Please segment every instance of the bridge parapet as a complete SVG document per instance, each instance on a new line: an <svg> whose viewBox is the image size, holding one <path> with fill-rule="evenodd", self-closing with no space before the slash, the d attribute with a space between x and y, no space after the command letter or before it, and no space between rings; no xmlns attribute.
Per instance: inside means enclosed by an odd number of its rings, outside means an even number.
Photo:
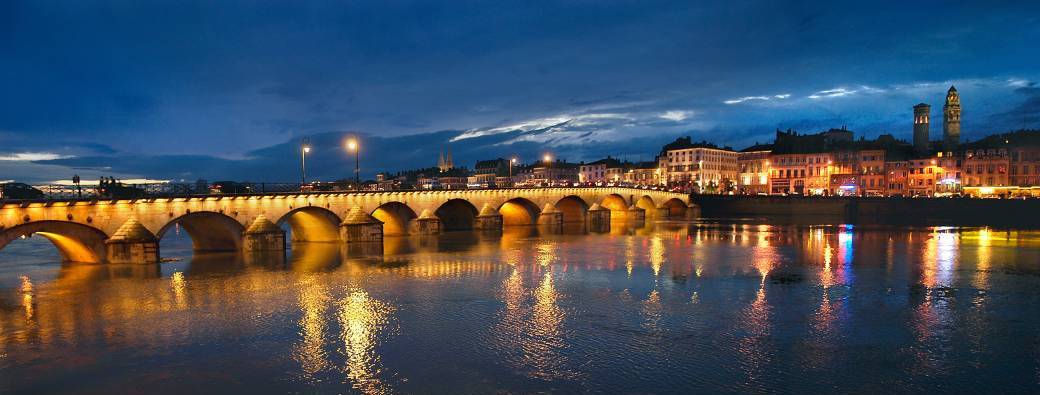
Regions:
<svg viewBox="0 0 1040 395"><path fill-rule="evenodd" d="M669 208L668 213L685 212L689 201L687 194L622 187L554 187L550 188L361 192L329 192L192 196L115 200L74 200L0 203L0 248L19 236L56 230L58 235L76 233L68 229L80 229L79 233L112 236L133 217L143 229L160 238L177 225L190 235L197 250L241 250L246 229L262 216L277 226L288 225L294 241L342 241L341 222L353 210L373 217L381 223L381 235L409 234L421 229L420 233L435 233L445 230L463 230L484 227L479 209L485 206L498 213L498 226L535 225L544 221L587 222L589 207L596 205L614 212L614 218L644 214L652 217L664 212L657 207ZM88 254L77 254L75 260L105 260L106 253L93 258ZM541 220L544 207L552 207L559 214L551 213ZM81 236L68 236L73 245ZM96 245L84 248L96 250Z"/></svg>

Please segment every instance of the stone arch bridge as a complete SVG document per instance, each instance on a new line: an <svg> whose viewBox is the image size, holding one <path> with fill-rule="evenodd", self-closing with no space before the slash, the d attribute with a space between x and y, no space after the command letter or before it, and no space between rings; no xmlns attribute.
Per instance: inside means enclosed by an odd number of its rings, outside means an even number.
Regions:
<svg viewBox="0 0 1040 395"><path fill-rule="evenodd" d="M15 239L32 235L44 236L57 247L66 261L98 263L153 263L159 261L159 239L177 224L191 237L195 251L285 252L286 235L280 225L289 224L292 241L361 243L381 242L383 235L433 234L456 230L501 231L503 226L546 226L552 229L567 223L585 223L592 231L608 227L612 219L638 220L691 215L688 196L680 193L619 187L519 188L518 189L305 193L166 197L126 200L82 200L7 202L0 205L0 249Z"/></svg>

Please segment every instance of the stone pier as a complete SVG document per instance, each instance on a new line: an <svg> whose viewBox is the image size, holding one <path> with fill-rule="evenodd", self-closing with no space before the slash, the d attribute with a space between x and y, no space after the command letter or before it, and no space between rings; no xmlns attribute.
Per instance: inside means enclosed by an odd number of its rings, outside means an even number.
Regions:
<svg viewBox="0 0 1040 395"><path fill-rule="evenodd" d="M597 203L593 203L587 211L588 226L590 232L596 232L600 233L609 231L611 219L611 210L601 206Z"/></svg>
<svg viewBox="0 0 1040 395"><path fill-rule="evenodd" d="M285 232L261 213L243 232L243 253L272 252L284 252L286 244Z"/></svg>
<svg viewBox="0 0 1040 395"><path fill-rule="evenodd" d="M354 206L347 214L340 225L340 239L346 243L381 243L383 239L383 223L365 212L360 206Z"/></svg>
<svg viewBox="0 0 1040 395"><path fill-rule="evenodd" d="M563 212L557 210L555 206L550 203L546 203L541 212L538 219L538 224L541 229L553 233L558 233L562 232L563 226Z"/></svg>
<svg viewBox="0 0 1040 395"><path fill-rule="evenodd" d="M414 220L413 219L411 233L418 235L436 235L441 233L442 224L440 219L428 209L424 209L419 216L419 217Z"/></svg>
<svg viewBox="0 0 1040 395"><path fill-rule="evenodd" d="M160 262L158 238L139 222L136 217L131 217L105 242L107 261L111 263L121 264L128 263L152 264Z"/></svg>
<svg viewBox="0 0 1040 395"><path fill-rule="evenodd" d="M502 230L503 222L503 216L491 205L486 203L476 217L474 223L474 229L485 232L499 232Z"/></svg>
<svg viewBox="0 0 1040 395"><path fill-rule="evenodd" d="M626 219L630 222L634 224L639 224L645 222L646 216L645 210L634 205L631 205L626 211Z"/></svg>

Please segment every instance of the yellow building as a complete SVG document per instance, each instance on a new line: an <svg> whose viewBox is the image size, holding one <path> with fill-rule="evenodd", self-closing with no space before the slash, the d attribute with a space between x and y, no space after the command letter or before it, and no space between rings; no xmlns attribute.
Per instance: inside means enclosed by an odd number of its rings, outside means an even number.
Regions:
<svg viewBox="0 0 1040 395"><path fill-rule="evenodd" d="M739 171L737 192L743 194L752 194L769 193L769 177L771 145L756 145L743 150L738 153L738 165Z"/></svg>

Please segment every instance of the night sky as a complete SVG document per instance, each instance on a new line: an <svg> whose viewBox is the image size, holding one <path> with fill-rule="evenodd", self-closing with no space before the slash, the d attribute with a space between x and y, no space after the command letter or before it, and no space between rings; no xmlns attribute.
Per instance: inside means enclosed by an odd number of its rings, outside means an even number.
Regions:
<svg viewBox="0 0 1040 395"><path fill-rule="evenodd" d="M736 148L770 140L777 128L813 132L844 126L867 138L886 132L909 140L914 103L932 104L932 139L941 136L941 111L946 89L955 84L963 100L963 139L1021 128L1040 128L1040 2L892 2L887 6L864 1L800 2L763 1L683 2L528 1L518 2L284 2L30 2L0 0L0 180L43 182L105 174L125 179L294 181L299 178L299 140L309 136L315 151L307 163L312 176L328 180L350 176L354 161L342 147L346 133L361 133L363 174L435 165L440 149L451 149L458 165L472 166L477 159L514 155L530 161L546 151L575 162L609 155L649 161L664 142L686 134Z"/></svg>

